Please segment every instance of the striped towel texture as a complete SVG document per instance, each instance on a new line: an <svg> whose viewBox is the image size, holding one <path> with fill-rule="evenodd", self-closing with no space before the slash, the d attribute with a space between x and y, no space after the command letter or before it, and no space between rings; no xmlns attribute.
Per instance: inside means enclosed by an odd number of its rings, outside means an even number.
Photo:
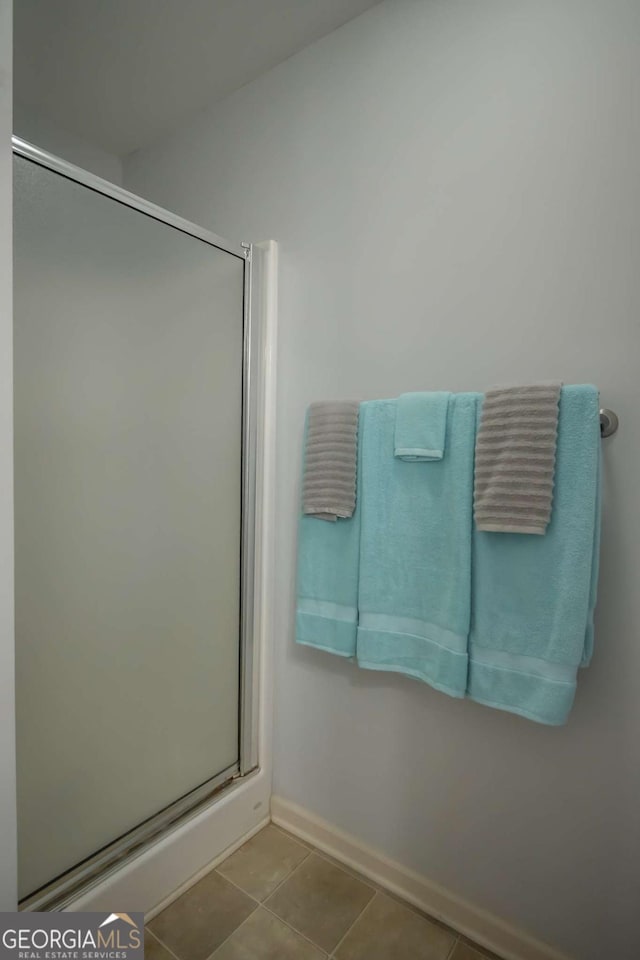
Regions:
<svg viewBox="0 0 640 960"><path fill-rule="evenodd" d="M303 513L331 521L352 516L355 508L356 495L357 445L359 401L338 402L323 402L311 404L308 411L303 482Z"/></svg>
<svg viewBox="0 0 640 960"><path fill-rule="evenodd" d="M485 531L544 535L551 516L556 453L560 381L519 386L492 387L485 395L476 443L474 495L474 512L477 529Z"/></svg>

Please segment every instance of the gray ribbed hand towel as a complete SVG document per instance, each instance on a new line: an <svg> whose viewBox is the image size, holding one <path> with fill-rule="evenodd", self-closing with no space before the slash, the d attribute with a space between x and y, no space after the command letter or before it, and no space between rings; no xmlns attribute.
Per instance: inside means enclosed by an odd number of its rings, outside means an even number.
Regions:
<svg viewBox="0 0 640 960"><path fill-rule="evenodd" d="M477 529L485 531L544 535L550 519L552 506L559 403L561 384L556 382L516 386L497 387L487 391L483 402L481 420L476 442L474 497L474 512Z"/></svg>
<svg viewBox="0 0 640 960"><path fill-rule="evenodd" d="M303 513L334 522L338 518L350 518L355 510L356 496L357 442L359 401L312 403L308 409L303 482Z"/></svg>

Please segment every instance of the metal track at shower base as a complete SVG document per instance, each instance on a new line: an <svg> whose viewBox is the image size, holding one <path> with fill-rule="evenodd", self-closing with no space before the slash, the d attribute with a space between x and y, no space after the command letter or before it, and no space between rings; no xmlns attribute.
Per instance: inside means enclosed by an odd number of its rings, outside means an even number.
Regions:
<svg viewBox="0 0 640 960"><path fill-rule="evenodd" d="M95 886L128 861L141 853L155 840L167 836L168 831L180 825L219 798L220 793L226 790L241 778L238 762L229 767L117 839L102 849L19 902L19 911L61 911L80 895Z"/></svg>

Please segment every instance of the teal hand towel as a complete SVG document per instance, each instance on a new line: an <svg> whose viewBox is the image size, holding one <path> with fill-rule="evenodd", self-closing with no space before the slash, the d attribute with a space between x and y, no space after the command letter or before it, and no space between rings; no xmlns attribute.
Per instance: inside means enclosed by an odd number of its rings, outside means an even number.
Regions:
<svg viewBox="0 0 640 960"><path fill-rule="evenodd" d="M406 393L397 399L394 441L394 455L402 460L411 461L429 461L440 460L444 457L448 408L450 393L446 392Z"/></svg>
<svg viewBox="0 0 640 960"><path fill-rule="evenodd" d="M455 697L464 697L467 681L467 646L470 616L473 462L478 394L455 394L448 400L446 457L433 463L405 462L394 456L394 442L398 402L392 399L361 404L360 421L361 477L358 500L361 526L359 609L357 644L357 663L364 668L402 673L419 679Z"/></svg>
<svg viewBox="0 0 640 960"><path fill-rule="evenodd" d="M600 440L598 391L592 386L563 386L560 394L553 511L545 536L475 531L473 547L472 627L470 637L468 695L475 700L543 723L559 725L566 722L574 699L578 667L589 663L593 644L593 614L595 606L598 565L600 518Z"/></svg>
<svg viewBox="0 0 640 960"><path fill-rule="evenodd" d="M301 644L311 646L345 657L355 657L358 613L358 588L360 521L359 492L350 518L337 517L332 524L323 519L300 512L298 541L296 624L296 641ZM358 441L357 484L360 476L360 445ZM309 414L307 414L304 447L306 451Z"/></svg>

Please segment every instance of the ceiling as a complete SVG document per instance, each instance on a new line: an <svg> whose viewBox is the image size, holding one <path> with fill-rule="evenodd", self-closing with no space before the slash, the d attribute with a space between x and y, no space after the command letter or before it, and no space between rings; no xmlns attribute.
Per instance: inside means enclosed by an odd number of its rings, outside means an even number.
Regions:
<svg viewBox="0 0 640 960"><path fill-rule="evenodd" d="M226 95L379 2L375 0L16 0L14 7L14 87L16 103L47 118L50 123L112 153L122 156L154 141L186 117Z"/></svg>

